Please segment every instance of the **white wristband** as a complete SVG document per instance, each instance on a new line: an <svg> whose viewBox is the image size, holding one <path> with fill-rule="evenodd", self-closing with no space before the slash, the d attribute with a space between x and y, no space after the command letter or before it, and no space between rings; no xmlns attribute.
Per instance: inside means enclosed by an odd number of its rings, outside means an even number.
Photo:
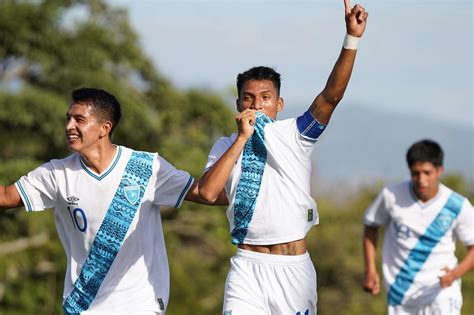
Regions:
<svg viewBox="0 0 474 315"><path fill-rule="evenodd" d="M343 48L347 49L351 49L353 50L357 49L360 38L361 37L355 37L348 34L346 34L344 40L343 44Z"/></svg>

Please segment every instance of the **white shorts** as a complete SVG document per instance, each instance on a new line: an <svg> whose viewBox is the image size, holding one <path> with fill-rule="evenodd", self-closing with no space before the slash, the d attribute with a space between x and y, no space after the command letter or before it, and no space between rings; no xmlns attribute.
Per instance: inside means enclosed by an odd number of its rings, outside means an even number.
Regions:
<svg viewBox="0 0 474 315"><path fill-rule="evenodd" d="M228 274L225 287L223 315L268 315L272 314L315 315L317 298L316 285L316 271L308 253L301 255L293 256L266 254L249 251L238 248L235 256L231 258L231 268Z"/></svg>
<svg viewBox="0 0 474 315"><path fill-rule="evenodd" d="M404 305L390 306L389 304L388 311L388 315L460 315L463 302L461 291L453 283L452 287L447 288L442 290L431 304L427 305Z"/></svg>

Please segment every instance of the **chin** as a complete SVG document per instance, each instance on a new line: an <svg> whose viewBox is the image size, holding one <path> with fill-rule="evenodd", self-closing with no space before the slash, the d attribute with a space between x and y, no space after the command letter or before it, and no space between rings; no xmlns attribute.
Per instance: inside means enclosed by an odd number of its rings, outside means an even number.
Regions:
<svg viewBox="0 0 474 315"><path fill-rule="evenodd" d="M68 145L68 149L71 151L76 152L80 151L79 150L76 146L72 145Z"/></svg>

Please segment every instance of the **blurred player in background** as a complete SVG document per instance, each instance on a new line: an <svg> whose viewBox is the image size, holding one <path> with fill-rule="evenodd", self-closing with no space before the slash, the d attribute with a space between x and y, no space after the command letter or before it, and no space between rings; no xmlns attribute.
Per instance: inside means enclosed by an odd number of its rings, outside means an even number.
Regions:
<svg viewBox="0 0 474 315"><path fill-rule="evenodd" d="M365 261L365 272L364 289L374 295L380 293L380 282L376 266L376 249L379 227L384 226L384 237L382 266L385 285L388 293L388 314L429 314L456 315L460 314L462 305L461 284L461 276L474 268L474 209L467 199L440 183L440 178L443 172L443 152L438 143L430 140L422 140L409 147L406 157L412 180L385 187L366 211L364 220L365 226L363 242ZM461 240L468 249L467 254L459 264L455 254L456 239Z"/></svg>

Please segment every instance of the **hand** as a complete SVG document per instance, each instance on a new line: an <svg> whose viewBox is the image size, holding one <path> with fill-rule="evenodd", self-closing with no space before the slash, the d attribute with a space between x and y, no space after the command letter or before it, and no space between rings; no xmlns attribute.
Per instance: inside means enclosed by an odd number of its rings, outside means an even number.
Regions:
<svg viewBox="0 0 474 315"><path fill-rule="evenodd" d="M372 295L376 295L380 293L380 279L379 275L376 271L374 272L367 272L365 273L365 277L363 285L364 290L367 292L371 293Z"/></svg>
<svg viewBox="0 0 474 315"><path fill-rule="evenodd" d="M254 125L256 121L256 110L247 109L241 112L235 117L238 129L238 136L241 137L246 140L251 137L254 131Z"/></svg>
<svg viewBox="0 0 474 315"><path fill-rule="evenodd" d="M345 17L347 34L357 37L361 37L365 30L368 14L365 10L361 5L357 4L351 9L350 6L350 0L344 0L345 10Z"/></svg>
<svg viewBox="0 0 474 315"><path fill-rule="evenodd" d="M440 280L440 284L441 288L445 288L451 286L452 284L456 279L453 274L451 269L447 267L446 267L441 270L445 272L444 275L443 275L439 277Z"/></svg>

